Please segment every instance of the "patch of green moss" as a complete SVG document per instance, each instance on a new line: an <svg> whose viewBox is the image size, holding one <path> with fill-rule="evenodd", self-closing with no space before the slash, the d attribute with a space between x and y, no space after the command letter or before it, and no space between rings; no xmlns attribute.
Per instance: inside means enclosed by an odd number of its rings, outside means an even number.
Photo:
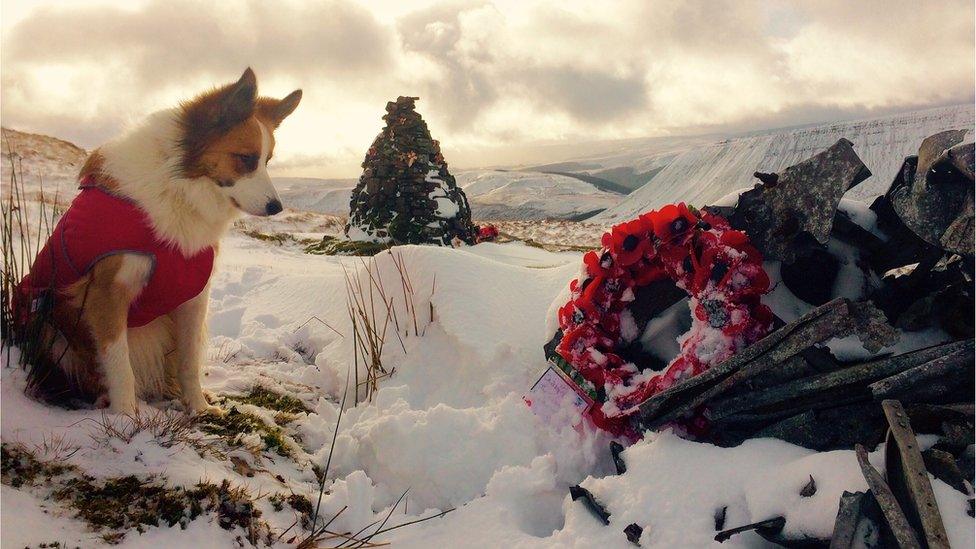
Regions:
<svg viewBox="0 0 976 549"><path fill-rule="evenodd" d="M104 480L101 484L86 476L71 479L54 492L55 499L67 501L76 511L79 518L100 529L123 530L134 528L142 532L145 526L159 526L163 524L171 527L179 523L183 527L202 513L202 508L197 500L201 497L196 491L188 491L182 488L168 488L156 483L131 476Z"/></svg>
<svg viewBox="0 0 976 549"><path fill-rule="evenodd" d="M3 443L0 447L0 466L2 482L14 488L19 488L25 485L29 486L74 471L74 467L54 462L41 462L30 452L19 446Z"/></svg>
<svg viewBox="0 0 976 549"><path fill-rule="evenodd" d="M264 233L254 229L243 231L243 234L249 237L259 240L272 243L278 245L282 245L286 243L293 243L305 245L315 242L313 239L303 238L297 238L293 235L289 233Z"/></svg>
<svg viewBox="0 0 976 549"><path fill-rule="evenodd" d="M254 500L245 489L232 487L225 479L221 484L201 483L192 488L169 487L154 477L147 479L129 476L99 480L81 473L77 468L61 464L40 461L28 450L14 445L2 444L3 482L15 487L28 485L49 488L51 497L74 511L76 516L101 534L102 540L113 544L120 543L128 530L134 529L141 533L149 526L185 527L193 520L205 513L215 513L223 529L243 528L252 544L268 536L270 531L266 523L260 520L261 512L255 508ZM50 543L41 547L61 547Z"/></svg>
<svg viewBox="0 0 976 549"><path fill-rule="evenodd" d="M219 526L228 530L239 527L248 532L248 538L254 543L259 532L267 531L267 526L260 521L261 514L245 489L231 487L225 479L221 484L201 483L190 489L180 487L168 488L152 480L142 480L132 476L104 480L100 483L87 476L71 480L53 494L55 498L66 502L75 509L78 517L86 521L96 530L110 530L102 538L115 544L122 540L125 530L134 529L141 533L149 526L185 527L193 520L205 513L216 513Z"/></svg>
<svg viewBox="0 0 976 549"><path fill-rule="evenodd" d="M390 243L380 243L344 240L329 236L324 236L322 241L309 245L305 247L305 252L314 255L335 255L358 256L373 256L391 247Z"/></svg>
<svg viewBox="0 0 976 549"><path fill-rule="evenodd" d="M236 401L288 414L312 413L312 410L305 405L301 400L293 396L275 392L261 386L254 386L246 395L229 397Z"/></svg>
<svg viewBox="0 0 976 549"><path fill-rule="evenodd" d="M570 244L552 244L539 242L533 239L530 238L523 240L525 245L541 249L552 252L570 251L579 252L585 252L593 250L593 246L589 246Z"/></svg>
<svg viewBox="0 0 976 549"><path fill-rule="evenodd" d="M265 233L255 230L247 230L242 234L255 239L280 245L284 244L286 242L294 242L295 238L291 234L285 233Z"/></svg>
<svg viewBox="0 0 976 549"><path fill-rule="evenodd" d="M312 504L308 497L300 494L295 494L293 493L287 497L287 501L290 507L296 511L305 515L311 515L314 511Z"/></svg>
<svg viewBox="0 0 976 549"><path fill-rule="evenodd" d="M293 493L291 494L277 493L269 496L269 501L275 511L283 511L285 502L292 509L304 516L310 516L315 511L309 498L303 495Z"/></svg>
<svg viewBox="0 0 976 549"><path fill-rule="evenodd" d="M258 417L248 413L240 411L234 406L227 413L220 416L209 415L201 419L199 426L200 430L206 433L219 436L234 444L238 442L240 436L255 433L259 435L267 449L286 457L291 456L280 428L268 425Z"/></svg>

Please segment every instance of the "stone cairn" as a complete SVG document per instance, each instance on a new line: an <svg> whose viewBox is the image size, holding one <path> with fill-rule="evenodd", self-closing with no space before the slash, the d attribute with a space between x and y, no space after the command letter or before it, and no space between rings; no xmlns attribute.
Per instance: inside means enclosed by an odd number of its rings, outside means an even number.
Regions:
<svg viewBox="0 0 976 549"><path fill-rule="evenodd" d="M472 223L469 202L448 170L437 141L432 138L425 122L415 110L416 97L400 97L386 105L386 125L370 147L362 165L364 171L352 193L349 219L344 232L350 240L398 244L432 244L449 246L458 241L473 244L478 230Z"/></svg>

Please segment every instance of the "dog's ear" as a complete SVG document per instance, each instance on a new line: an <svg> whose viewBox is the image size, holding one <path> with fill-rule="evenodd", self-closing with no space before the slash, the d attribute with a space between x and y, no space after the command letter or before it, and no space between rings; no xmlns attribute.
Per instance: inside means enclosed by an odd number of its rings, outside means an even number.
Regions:
<svg viewBox="0 0 976 549"><path fill-rule="evenodd" d="M255 113L257 98L257 85L254 73L249 67L237 82L214 89L182 104L184 124L189 132L200 135L208 135L213 131L223 132L244 121Z"/></svg>
<svg viewBox="0 0 976 549"><path fill-rule="evenodd" d="M280 125L280 123L296 109L302 98L302 90L300 89L292 92L284 98L280 100L269 98L263 98L258 99L258 112L261 117L269 122L276 128Z"/></svg>
<svg viewBox="0 0 976 549"><path fill-rule="evenodd" d="M256 77L252 69L248 67L237 82L227 87L225 92L221 96L219 100L219 106L217 110L215 124L221 127L229 128L244 121L254 113L256 104L257 92L257 86Z"/></svg>

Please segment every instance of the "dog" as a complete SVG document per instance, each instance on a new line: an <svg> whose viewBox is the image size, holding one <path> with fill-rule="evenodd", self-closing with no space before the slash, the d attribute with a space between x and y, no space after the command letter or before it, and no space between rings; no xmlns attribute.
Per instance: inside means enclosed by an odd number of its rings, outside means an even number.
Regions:
<svg viewBox="0 0 976 549"><path fill-rule="evenodd" d="M20 346L33 348L28 386L31 393L64 402L82 400L115 413L132 415L138 412L138 400L179 399L189 413L220 412L207 401L199 381L206 343L206 323L212 267L220 239L241 212L259 216L275 215L284 209L266 169L275 147L274 130L297 108L303 93L298 89L282 99L258 97L256 76L249 67L237 82L213 89L173 108L151 114L141 125L91 152L79 175L81 191L65 212L17 290L15 313L21 319L20 339L34 340Z"/></svg>

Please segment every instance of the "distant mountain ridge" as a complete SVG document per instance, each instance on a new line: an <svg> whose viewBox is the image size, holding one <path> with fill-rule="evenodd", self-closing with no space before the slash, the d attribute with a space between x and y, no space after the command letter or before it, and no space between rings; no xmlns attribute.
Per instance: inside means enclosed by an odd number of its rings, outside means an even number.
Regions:
<svg viewBox="0 0 976 549"><path fill-rule="evenodd" d="M870 119L752 132L728 138L714 135L684 136L631 139L595 147L601 154L585 155L558 162L506 170L464 170L455 175L469 198L475 218L510 220L581 219L600 212L588 220L611 225L667 203L682 201L695 205L705 205L735 190L752 186L754 171L774 172L814 155L841 138L847 138L874 175L851 191L847 197L866 201L886 190L905 156L915 153L924 137L950 128L974 129L974 105L966 104L904 113ZM30 186L56 184L65 196L74 195L74 181L88 154L84 149L58 138L3 128L1 167L5 182L10 174L10 151ZM356 179L274 178L287 208L348 215L350 191Z"/></svg>
<svg viewBox="0 0 976 549"><path fill-rule="evenodd" d="M746 136L695 144L676 144L663 151L645 150L627 150L597 159L580 158L576 162L609 168L630 165L643 170L654 164L662 167L650 180L619 203L594 217L593 222L615 223L669 203L681 201L700 206L705 205L735 190L752 186L755 182L752 175L755 171L776 172L818 153L841 138L850 139L857 153L872 172L872 176L850 191L846 197L866 201L884 192L888 187L905 157L917 153L921 141L927 136L949 129L969 129L971 139L974 126L974 105L966 104L911 112L871 119L754 133Z"/></svg>

